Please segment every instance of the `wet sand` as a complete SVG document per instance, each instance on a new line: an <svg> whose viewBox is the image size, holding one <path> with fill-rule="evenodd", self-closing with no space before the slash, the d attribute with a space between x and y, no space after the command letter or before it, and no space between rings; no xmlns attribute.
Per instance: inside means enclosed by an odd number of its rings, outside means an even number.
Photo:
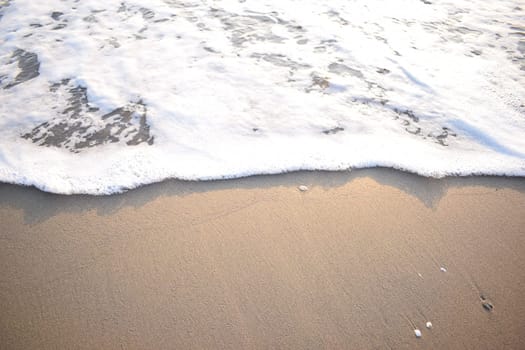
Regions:
<svg viewBox="0 0 525 350"><path fill-rule="evenodd" d="M374 169L342 173L307 172L204 183L169 181L110 197L60 196L11 185L0 184L0 349L213 349L230 348L343 349L516 349L525 347L525 179L483 177L428 179L387 169ZM423 337L416 339L413 329L420 329ZM298 185L308 185L309 191L299 192ZM424 328L427 321L432 322L432 329Z"/></svg>

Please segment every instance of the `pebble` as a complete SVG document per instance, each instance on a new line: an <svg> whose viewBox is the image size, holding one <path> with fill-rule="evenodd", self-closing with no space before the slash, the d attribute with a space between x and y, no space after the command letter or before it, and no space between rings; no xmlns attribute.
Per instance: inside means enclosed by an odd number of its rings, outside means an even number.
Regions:
<svg viewBox="0 0 525 350"><path fill-rule="evenodd" d="M492 303L482 294L480 297L482 304L483 308L487 311L491 312L492 311L494 307Z"/></svg>
<svg viewBox="0 0 525 350"><path fill-rule="evenodd" d="M420 338L422 335L421 331L419 329L415 329L414 331L416 338Z"/></svg>
<svg viewBox="0 0 525 350"><path fill-rule="evenodd" d="M432 324L429 320L426 324L426 327L427 329L431 329L433 325Z"/></svg>
<svg viewBox="0 0 525 350"><path fill-rule="evenodd" d="M483 308L487 311L489 311L489 312L493 310L494 306L488 301L484 301L482 304Z"/></svg>
<svg viewBox="0 0 525 350"><path fill-rule="evenodd" d="M298 187L299 190L303 192L304 192L308 191L308 187L304 185L302 185Z"/></svg>

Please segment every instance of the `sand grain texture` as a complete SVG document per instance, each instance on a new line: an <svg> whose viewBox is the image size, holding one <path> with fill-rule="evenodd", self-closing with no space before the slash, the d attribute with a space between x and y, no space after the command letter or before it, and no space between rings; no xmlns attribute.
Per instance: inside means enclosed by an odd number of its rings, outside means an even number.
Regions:
<svg viewBox="0 0 525 350"><path fill-rule="evenodd" d="M434 180L383 169L340 173L301 173L209 183L185 183L170 181L111 197L59 196L10 185L0 185L0 311L0 349L122 349L253 348L333 349L338 348L518 349L525 346L525 272L525 180L502 178L473 178ZM482 308L483 297L495 307L490 312ZM301 193L297 186L306 184L310 190ZM419 340L413 335L416 327L423 333ZM433 322L431 330L425 327L427 321Z"/></svg>

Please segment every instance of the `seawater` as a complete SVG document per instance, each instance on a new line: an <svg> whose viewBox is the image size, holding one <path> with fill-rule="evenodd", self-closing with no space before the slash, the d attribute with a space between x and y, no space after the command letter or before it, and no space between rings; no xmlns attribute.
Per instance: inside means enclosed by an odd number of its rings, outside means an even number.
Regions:
<svg viewBox="0 0 525 350"><path fill-rule="evenodd" d="M525 176L525 6L519 1L502 1L342 0L320 1L288 0L144 1L0 0L0 181L35 186L48 192L110 194L168 178L208 180L303 170L342 170L365 167L386 166L434 177L477 174Z"/></svg>

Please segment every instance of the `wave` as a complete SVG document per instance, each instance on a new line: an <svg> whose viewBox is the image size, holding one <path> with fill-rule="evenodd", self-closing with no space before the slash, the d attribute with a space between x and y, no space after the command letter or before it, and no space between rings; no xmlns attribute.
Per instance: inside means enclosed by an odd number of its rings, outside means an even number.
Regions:
<svg viewBox="0 0 525 350"><path fill-rule="evenodd" d="M337 170L381 166L407 170L424 176L473 175L525 176L525 46L524 8L516 1L458 1L447 3L411 0L382 1L374 0L315 2L294 0L245 2L226 0L209 1L133 0L110 4L105 1L48 0L45 4L28 0L0 1L0 181L34 186L55 193L111 194L169 178L208 180L305 170Z"/></svg>

